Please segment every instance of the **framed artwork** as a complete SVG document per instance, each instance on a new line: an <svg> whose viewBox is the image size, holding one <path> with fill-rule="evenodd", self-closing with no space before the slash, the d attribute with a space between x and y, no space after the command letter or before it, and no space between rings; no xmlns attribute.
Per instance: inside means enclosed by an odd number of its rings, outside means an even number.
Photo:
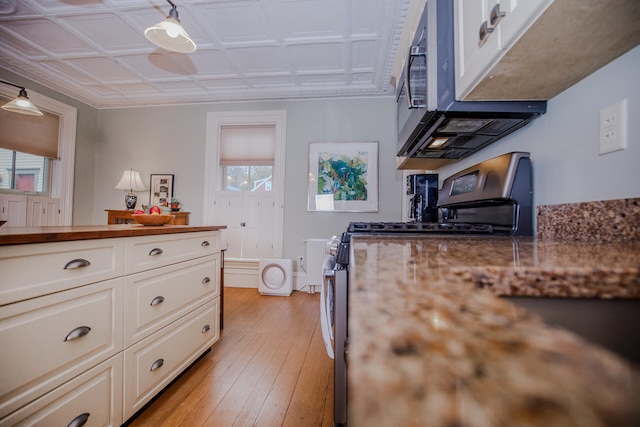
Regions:
<svg viewBox="0 0 640 427"><path fill-rule="evenodd" d="M174 176L173 174L150 174L150 189L149 206L160 206L162 205L167 206L170 202L173 196Z"/></svg>
<svg viewBox="0 0 640 427"><path fill-rule="evenodd" d="M308 211L359 212L378 212L378 142L310 142L309 148L308 199Z"/></svg>

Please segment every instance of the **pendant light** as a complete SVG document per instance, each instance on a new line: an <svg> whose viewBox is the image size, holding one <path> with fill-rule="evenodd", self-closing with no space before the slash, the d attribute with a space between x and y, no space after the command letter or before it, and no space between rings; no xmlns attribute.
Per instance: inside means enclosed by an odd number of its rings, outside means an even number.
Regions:
<svg viewBox="0 0 640 427"><path fill-rule="evenodd" d="M166 0L172 7L166 19L146 29L144 34L150 41L158 46L173 52L186 53L190 53L196 51L196 45L181 25L179 19L176 5L171 0Z"/></svg>
<svg viewBox="0 0 640 427"><path fill-rule="evenodd" d="M20 89L18 97L12 100L5 104L0 107L4 110L27 115L42 116L43 114L31 101L28 97L27 93L25 88L3 80L0 80L0 82Z"/></svg>

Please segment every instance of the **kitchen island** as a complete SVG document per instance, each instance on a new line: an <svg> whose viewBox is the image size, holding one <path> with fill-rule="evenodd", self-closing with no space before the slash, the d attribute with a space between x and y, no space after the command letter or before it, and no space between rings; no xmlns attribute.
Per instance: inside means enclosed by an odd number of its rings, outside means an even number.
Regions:
<svg viewBox="0 0 640 427"><path fill-rule="evenodd" d="M151 399L212 346L220 338L220 231L224 226L145 226L136 225L12 228L0 229L0 367L0 426L25 425L120 425L141 410Z"/></svg>
<svg viewBox="0 0 640 427"><path fill-rule="evenodd" d="M538 316L507 301L503 296L518 297L590 299L635 301L640 299L640 246L637 242L601 243L570 241L545 241L528 238L434 237L420 238L365 236L353 236L351 248L352 268L349 293L349 425L464 427L527 426L640 426L640 376L637 365L564 329L551 326Z"/></svg>

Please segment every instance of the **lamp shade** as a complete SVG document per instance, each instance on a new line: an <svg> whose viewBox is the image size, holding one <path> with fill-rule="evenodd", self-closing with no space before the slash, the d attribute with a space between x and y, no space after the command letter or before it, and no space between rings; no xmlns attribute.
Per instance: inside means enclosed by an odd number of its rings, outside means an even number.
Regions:
<svg viewBox="0 0 640 427"><path fill-rule="evenodd" d="M138 191L147 190L142 180L139 171L130 170L125 170L122 175L121 179L115 187L115 189L121 190L134 191Z"/></svg>
<svg viewBox="0 0 640 427"><path fill-rule="evenodd" d="M43 114L31 101L28 97L25 89L22 87L17 98L15 98L2 106L1 108L5 110L13 112L22 114L38 116L42 116Z"/></svg>
<svg viewBox="0 0 640 427"><path fill-rule="evenodd" d="M174 6L171 10L169 16L164 20L146 29L144 33L148 40L160 47L172 51L182 53L190 53L196 51L196 44L180 24L176 7Z"/></svg>

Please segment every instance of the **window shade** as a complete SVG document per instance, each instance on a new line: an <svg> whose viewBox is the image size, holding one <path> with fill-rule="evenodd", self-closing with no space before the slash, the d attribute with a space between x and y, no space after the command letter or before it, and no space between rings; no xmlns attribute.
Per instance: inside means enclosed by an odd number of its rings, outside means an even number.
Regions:
<svg viewBox="0 0 640 427"><path fill-rule="evenodd" d="M0 110L0 148L8 149L30 154L56 159L58 158L58 135L59 121L58 117L45 112L43 116L31 116ZM1 103L7 102L4 99L0 98Z"/></svg>
<svg viewBox="0 0 640 427"><path fill-rule="evenodd" d="M220 131L220 165L225 166L262 166L273 165L275 154L275 125L223 125Z"/></svg>

